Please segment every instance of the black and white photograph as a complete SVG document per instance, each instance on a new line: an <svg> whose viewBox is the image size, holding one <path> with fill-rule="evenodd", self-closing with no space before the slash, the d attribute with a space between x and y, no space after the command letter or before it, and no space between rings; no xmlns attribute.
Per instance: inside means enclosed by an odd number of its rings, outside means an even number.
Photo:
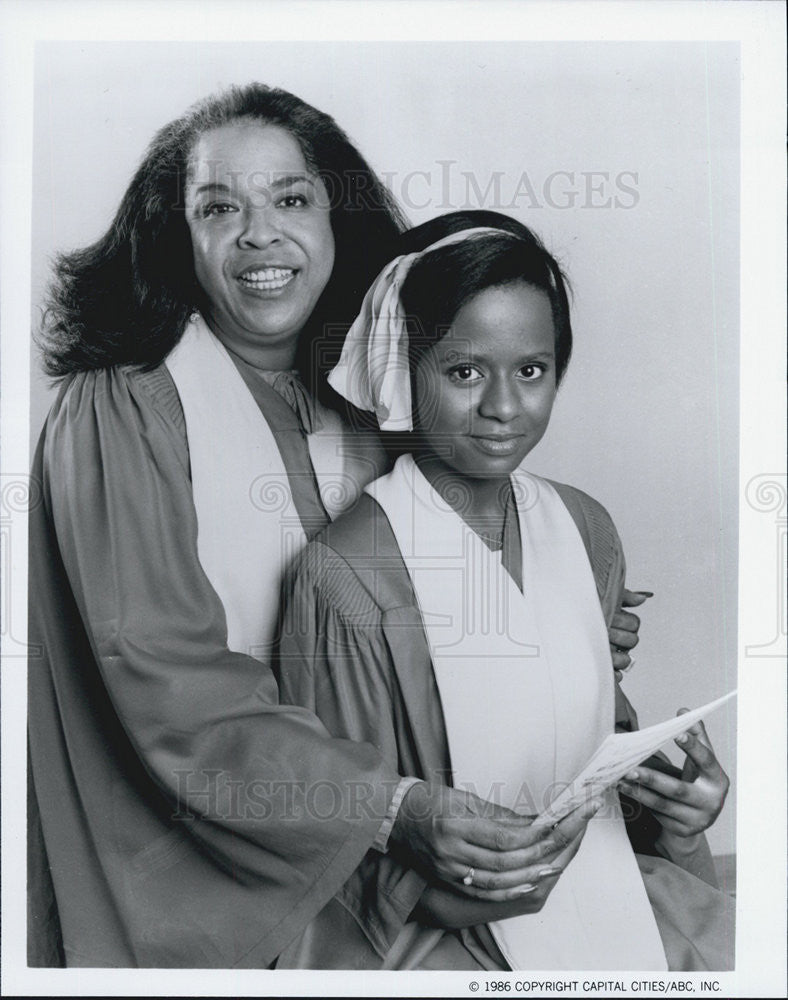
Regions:
<svg viewBox="0 0 788 1000"><path fill-rule="evenodd" d="M2 238L3 993L22 995L355 995L784 996L785 985L785 469L784 10L776 3L313 3L29 4L4 4Z"/></svg>

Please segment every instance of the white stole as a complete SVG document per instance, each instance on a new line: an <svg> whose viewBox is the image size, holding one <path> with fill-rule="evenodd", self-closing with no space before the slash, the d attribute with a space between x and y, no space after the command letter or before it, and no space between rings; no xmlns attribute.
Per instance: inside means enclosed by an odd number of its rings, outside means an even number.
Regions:
<svg viewBox="0 0 788 1000"><path fill-rule="evenodd" d="M492 552L421 474L411 456L403 456L391 473L365 488L384 508L410 575L424 623L443 710L455 785L524 813L539 813L614 728L613 676L607 634L588 557L572 517L550 483L519 470L512 476L523 548L523 594L502 565L500 552ZM581 849L559 879L542 911L489 925L512 969L665 970L666 962L660 936L626 832L616 792L611 789L599 814L589 824Z"/></svg>
<svg viewBox="0 0 788 1000"><path fill-rule="evenodd" d="M268 661L275 634L280 604L283 571L307 541L292 497L287 472L272 432L227 351L197 313L165 362L177 388L186 421L193 494L198 526L197 548L201 565L222 602L227 620L228 648ZM338 415L320 407L321 431L308 436L308 447L324 506L331 517L352 505L372 471L353 461L347 450L346 432Z"/></svg>

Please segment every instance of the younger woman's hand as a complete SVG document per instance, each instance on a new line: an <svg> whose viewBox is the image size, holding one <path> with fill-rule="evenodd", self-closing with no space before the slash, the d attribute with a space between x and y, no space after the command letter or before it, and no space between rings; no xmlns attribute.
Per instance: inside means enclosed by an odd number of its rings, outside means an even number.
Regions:
<svg viewBox="0 0 788 1000"><path fill-rule="evenodd" d="M676 739L676 743L687 755L680 779L640 765L627 775L619 784L621 791L646 806L657 818L665 831L680 837L688 837L701 833L713 824L722 809L730 784L729 779L716 757L702 722L698 723ZM680 709L678 714L683 714L688 709Z"/></svg>
<svg viewBox="0 0 788 1000"><path fill-rule="evenodd" d="M638 607L654 594L650 592L640 591L631 591L624 589L621 601L621 608L613 615L608 632L614 669L619 672L627 670L633 663L630 653L639 642L638 632L640 625L640 618L635 614L623 609Z"/></svg>

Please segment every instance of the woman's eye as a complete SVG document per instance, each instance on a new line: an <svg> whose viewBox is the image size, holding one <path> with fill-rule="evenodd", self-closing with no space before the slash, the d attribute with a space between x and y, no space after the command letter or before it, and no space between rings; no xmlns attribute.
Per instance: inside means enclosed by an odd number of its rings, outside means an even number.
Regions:
<svg viewBox="0 0 788 1000"><path fill-rule="evenodd" d="M287 194L281 198L279 202L280 206L287 208L296 207L305 207L308 203L307 197L302 194Z"/></svg>
<svg viewBox="0 0 788 1000"><path fill-rule="evenodd" d="M545 372L544 368L539 365L531 364L522 367L519 372L520 377L527 381L533 381L537 380L543 376Z"/></svg>
<svg viewBox="0 0 788 1000"><path fill-rule="evenodd" d="M216 216L222 215L237 211L236 207L229 203L218 203L214 202L207 205L203 208L202 213L203 217Z"/></svg>
<svg viewBox="0 0 788 1000"><path fill-rule="evenodd" d="M469 364L460 364L451 369L449 373L450 380L461 383L465 383L474 382L478 380L482 377L481 373L473 366Z"/></svg>

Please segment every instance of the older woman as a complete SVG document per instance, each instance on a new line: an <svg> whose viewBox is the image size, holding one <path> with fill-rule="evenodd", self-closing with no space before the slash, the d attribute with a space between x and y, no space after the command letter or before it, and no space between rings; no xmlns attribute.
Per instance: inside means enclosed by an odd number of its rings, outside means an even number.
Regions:
<svg viewBox="0 0 788 1000"><path fill-rule="evenodd" d="M373 909L349 892L346 905L377 929L382 949L395 939L423 892L424 880L404 862L415 860L438 880L452 878L457 865L501 869L515 887L523 868L558 845L505 811L481 817L482 801L444 787L403 780L373 745L333 738L310 711L280 704L268 656L278 620L281 573L293 555L383 469L384 457L374 435L349 431L321 384L300 381L336 360L335 331L346 326L404 221L379 181L332 119L285 92L252 84L201 104L157 134L106 235L93 246L60 258L44 330L46 368L64 381L37 450L34 473L42 482L44 503L31 513L31 641L42 649L29 671L30 795L30 963L81 966L268 967L367 859L382 890Z"/></svg>

